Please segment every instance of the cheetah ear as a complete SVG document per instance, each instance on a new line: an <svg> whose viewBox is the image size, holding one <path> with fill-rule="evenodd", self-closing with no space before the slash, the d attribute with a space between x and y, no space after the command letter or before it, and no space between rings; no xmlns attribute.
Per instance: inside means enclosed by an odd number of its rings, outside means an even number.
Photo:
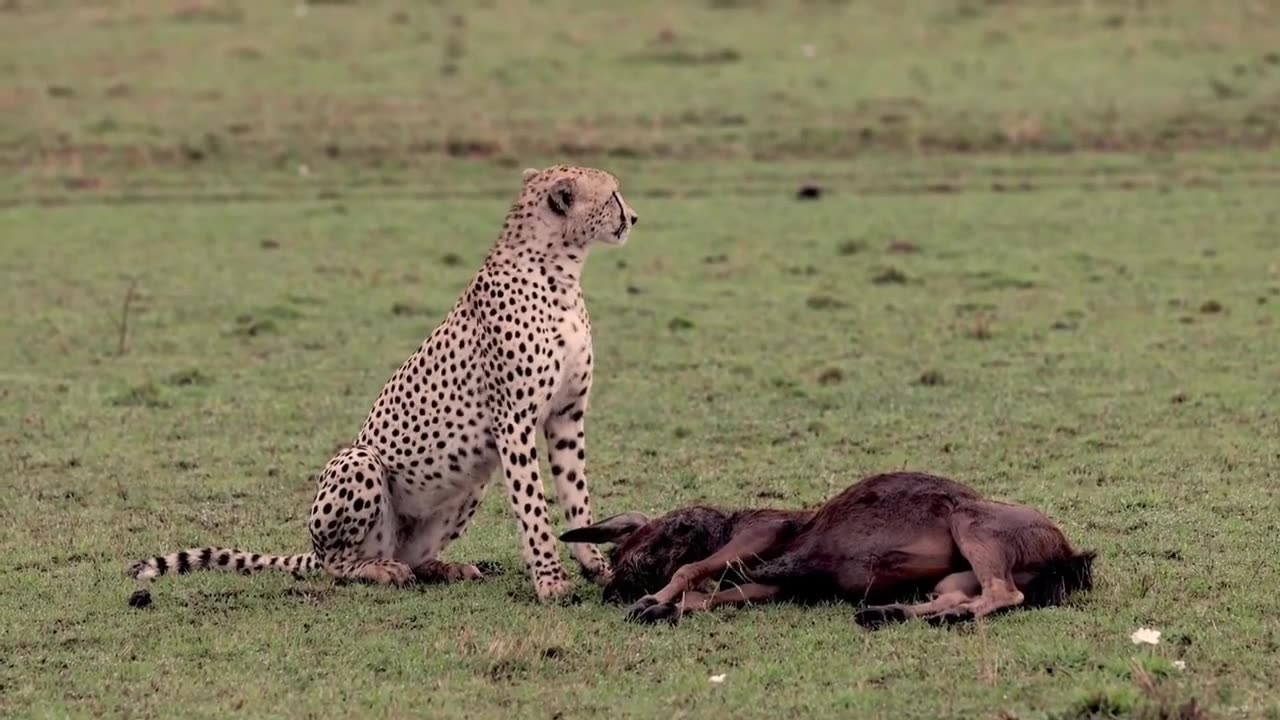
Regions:
<svg viewBox="0 0 1280 720"><path fill-rule="evenodd" d="M592 525L567 531L558 537L562 542L573 543L589 543L594 544L621 543L635 531L648 524L649 518L644 514L637 512L629 512L607 518Z"/></svg>
<svg viewBox="0 0 1280 720"><path fill-rule="evenodd" d="M534 168L527 168L522 171L522 182L526 183L534 177L539 174L540 171Z"/></svg>
<svg viewBox="0 0 1280 720"><path fill-rule="evenodd" d="M555 214L565 216L574 203L575 189L573 178L562 178L554 183L549 190L548 199L548 205Z"/></svg>

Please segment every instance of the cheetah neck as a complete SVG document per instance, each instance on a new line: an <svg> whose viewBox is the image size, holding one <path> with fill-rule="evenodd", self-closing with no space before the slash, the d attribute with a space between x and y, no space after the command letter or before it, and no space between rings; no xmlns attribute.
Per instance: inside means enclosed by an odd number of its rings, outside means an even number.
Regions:
<svg viewBox="0 0 1280 720"><path fill-rule="evenodd" d="M491 272L499 271L529 277L555 299L562 309L569 310L578 306L582 299L581 278L586 258L586 250L572 245L557 238L540 237L531 233L505 232L486 258L485 267Z"/></svg>

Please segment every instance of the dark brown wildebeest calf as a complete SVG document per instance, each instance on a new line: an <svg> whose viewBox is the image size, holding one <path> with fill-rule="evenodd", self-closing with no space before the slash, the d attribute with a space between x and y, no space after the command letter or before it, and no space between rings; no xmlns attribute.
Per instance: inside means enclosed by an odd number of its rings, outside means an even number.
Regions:
<svg viewBox="0 0 1280 720"><path fill-rule="evenodd" d="M857 622L870 627L914 617L945 623L978 618L1009 607L1059 605L1070 592L1091 589L1093 552L1077 552L1054 522L1033 508L986 500L973 489L941 477L921 473L896 472L866 477L815 510L751 510L728 512L705 506L686 507L653 520L635 512L618 515L560 536L566 542L612 543L613 578L604 590L607 602L636 602L627 609L628 618L642 622L677 621L683 614L728 605L787 598L797 600L839 599L874 603L857 612ZM704 592L701 588L708 580L730 581L731 588ZM903 604L900 600L931 589L933 597L926 602Z"/></svg>

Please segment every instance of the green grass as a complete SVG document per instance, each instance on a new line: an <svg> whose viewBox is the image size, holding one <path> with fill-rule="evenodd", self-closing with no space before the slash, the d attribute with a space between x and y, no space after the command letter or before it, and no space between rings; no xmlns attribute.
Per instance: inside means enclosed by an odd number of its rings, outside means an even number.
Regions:
<svg viewBox="0 0 1280 720"><path fill-rule="evenodd" d="M978 2L892 3L642 3L631 13L586 3L323 3L297 17L289 3L0 2L0 167L0 459L0 713L5 716L850 717L1278 717L1280 466L1280 159L1273 138L1280 99L1280 15L1267 3ZM852 626L850 608L770 606L689 618L678 629L630 626L588 586L578 607L540 607L519 571L515 527L500 493L492 493L449 558L498 561L507 571L484 584L399 591L276 577L191 576L155 585L153 609L130 610L124 564L140 555L213 541L269 552L303 551L313 472L354 435L383 381L445 314L495 238L523 167L567 160L614 169L642 220L627 248L596 251L585 273L599 360L590 421L590 478L597 513L663 511L687 502L784 506L818 503L864 474L903 466L949 474L994 496L1043 508L1078 545L1100 551L1097 589L1060 609L1015 613L950 633L911 624L871 634ZM1134 646L1128 635L1142 625L1164 631L1160 646ZM825 189L817 202L793 198L802 181Z"/></svg>

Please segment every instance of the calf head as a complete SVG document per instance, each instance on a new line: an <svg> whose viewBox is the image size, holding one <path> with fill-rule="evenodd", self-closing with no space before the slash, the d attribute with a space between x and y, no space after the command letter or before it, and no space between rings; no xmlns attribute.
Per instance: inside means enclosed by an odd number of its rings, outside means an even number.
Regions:
<svg viewBox="0 0 1280 720"><path fill-rule="evenodd" d="M728 543L732 533L733 522L731 514L706 506L695 506L676 510L652 520L640 513L633 512L612 516L592 525L568 531L560 536L560 540L571 543L613 544L608 553L613 572L612 578L604 590L604 601L616 603L632 602L664 587L680 566L705 558Z"/></svg>

